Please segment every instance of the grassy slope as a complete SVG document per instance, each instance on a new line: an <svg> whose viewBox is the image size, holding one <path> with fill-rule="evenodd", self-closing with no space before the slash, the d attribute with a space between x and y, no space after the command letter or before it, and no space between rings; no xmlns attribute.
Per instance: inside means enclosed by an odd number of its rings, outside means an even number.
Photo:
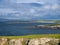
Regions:
<svg viewBox="0 0 60 45"><path fill-rule="evenodd" d="M51 22L55 22L52 24L47 24L47 26L55 26L59 25L60 27L60 20L34 20L34 22L42 22L40 23L44 22L42 23L47 22L45 23Z"/></svg>
<svg viewBox="0 0 60 45"><path fill-rule="evenodd" d="M35 20L32 22L51 22L60 23L60 20Z"/></svg>
<svg viewBox="0 0 60 45"><path fill-rule="evenodd" d="M56 23L52 23L54 24L46 24L46 26L60 26L60 24Z"/></svg>
<svg viewBox="0 0 60 45"><path fill-rule="evenodd" d="M50 38L60 38L60 34L37 34L35 35L31 35L19 36L0 36L0 38L8 38L12 39L21 38L40 38L44 37L45 39L45 37Z"/></svg>

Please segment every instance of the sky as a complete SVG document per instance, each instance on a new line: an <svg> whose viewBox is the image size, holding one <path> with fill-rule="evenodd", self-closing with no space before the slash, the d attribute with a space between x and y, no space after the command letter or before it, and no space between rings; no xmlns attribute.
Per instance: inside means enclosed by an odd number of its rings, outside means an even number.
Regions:
<svg viewBox="0 0 60 45"><path fill-rule="evenodd" d="M31 20L34 19L60 19L59 17L60 15L60 0L0 0L0 18L13 19L27 19L25 20L29 19Z"/></svg>

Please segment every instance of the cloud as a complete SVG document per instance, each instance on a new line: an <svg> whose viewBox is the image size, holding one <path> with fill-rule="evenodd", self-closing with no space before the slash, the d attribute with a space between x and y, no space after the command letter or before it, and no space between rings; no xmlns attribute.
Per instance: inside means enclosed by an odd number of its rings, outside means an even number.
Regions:
<svg viewBox="0 0 60 45"><path fill-rule="evenodd" d="M60 12L60 5L57 0L10 0L11 1L5 0L5 2L10 2L9 4L6 4L6 5L5 4L0 4L0 18L1 16L4 15L3 17L5 16L5 17L7 17L7 18L14 18L15 19L15 18L20 18L20 19L23 19L24 18L24 19L33 19L33 18L44 18L44 17L55 16L56 15L56 16L59 16L60 14L59 12ZM34 5L32 5L32 2L35 2ZM36 4L38 4L36 5ZM37 6L38 5L38 6Z"/></svg>
<svg viewBox="0 0 60 45"><path fill-rule="evenodd" d="M30 3L37 2L39 0L16 0L16 3Z"/></svg>
<svg viewBox="0 0 60 45"><path fill-rule="evenodd" d="M58 4L54 4L54 6L53 4L51 8L54 10L59 9L60 7L60 5Z"/></svg>
<svg viewBox="0 0 60 45"><path fill-rule="evenodd" d="M59 0L39 0L39 2L42 2L46 4L51 4L58 3Z"/></svg>
<svg viewBox="0 0 60 45"><path fill-rule="evenodd" d="M1 2L12 3L35 3L46 4L44 3L49 4L58 3L60 0L4 0L0 1Z"/></svg>
<svg viewBox="0 0 60 45"><path fill-rule="evenodd" d="M12 13L19 12L14 10L15 9L7 8L0 8L0 13Z"/></svg>

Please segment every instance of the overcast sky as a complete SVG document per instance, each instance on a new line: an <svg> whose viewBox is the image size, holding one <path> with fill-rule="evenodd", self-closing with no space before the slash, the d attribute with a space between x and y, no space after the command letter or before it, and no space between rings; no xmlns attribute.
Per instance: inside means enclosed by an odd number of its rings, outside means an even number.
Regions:
<svg viewBox="0 0 60 45"><path fill-rule="evenodd" d="M16 17L17 18L19 17L19 18L22 18L23 17L24 19L33 18L35 17L35 18L38 18L39 17L40 18L40 17L48 17L48 16L51 16L52 17L53 16L59 17L60 16L60 0L0 0L0 19L2 16L3 18L7 18L8 16L9 18L13 18ZM29 5L25 5L23 4L23 5L18 5L16 6L16 4L20 4L20 3L38 3L38 5L37 4L34 4L34 6L33 7L31 7L32 5L29 4ZM38 6L39 4L43 6ZM14 15L12 15L12 12ZM27 15L29 15L28 17ZM19 8L22 7L22 8ZM21 6L19 7L19 6ZM18 9L20 9L18 10ZM10 14L8 15L8 14ZM24 15L24 14L26 14ZM16 6L16 7L15 6ZM23 11L23 12L22 11Z"/></svg>
<svg viewBox="0 0 60 45"><path fill-rule="evenodd" d="M49 3L56 3L60 1L60 0L11 0L12 2L23 3L27 3L38 2Z"/></svg>

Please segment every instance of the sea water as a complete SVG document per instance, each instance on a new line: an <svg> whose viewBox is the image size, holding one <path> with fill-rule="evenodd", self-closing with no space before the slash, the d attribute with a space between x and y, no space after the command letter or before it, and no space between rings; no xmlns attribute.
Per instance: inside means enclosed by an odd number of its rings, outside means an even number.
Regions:
<svg viewBox="0 0 60 45"><path fill-rule="evenodd" d="M60 34L60 30L50 29L46 29L34 28L23 28L25 27L32 26L41 25L50 24L48 23L14 23L4 22L0 22L0 36L19 36L24 35L37 34Z"/></svg>

